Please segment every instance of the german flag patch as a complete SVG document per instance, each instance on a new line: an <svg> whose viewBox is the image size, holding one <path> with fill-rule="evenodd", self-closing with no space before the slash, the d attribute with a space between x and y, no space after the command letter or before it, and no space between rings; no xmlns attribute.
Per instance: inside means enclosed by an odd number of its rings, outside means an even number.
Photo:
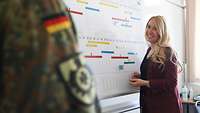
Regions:
<svg viewBox="0 0 200 113"><path fill-rule="evenodd" d="M44 25L47 30L50 34L66 29L70 28L71 27L71 23L69 19L69 16L64 14L65 13L60 13L62 14L57 14L46 17L43 19L44 23Z"/></svg>

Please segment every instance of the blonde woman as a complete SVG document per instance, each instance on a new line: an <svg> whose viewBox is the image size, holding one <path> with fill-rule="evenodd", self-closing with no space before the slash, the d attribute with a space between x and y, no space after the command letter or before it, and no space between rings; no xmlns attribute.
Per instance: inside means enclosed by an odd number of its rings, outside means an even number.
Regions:
<svg viewBox="0 0 200 113"><path fill-rule="evenodd" d="M149 20L146 26L145 33L145 37L150 47L149 47L145 56L141 64L140 71L140 75L139 72L134 72L133 76L130 80L130 84L135 87L140 87L140 101L141 113L183 113L182 106L177 88L177 65L178 63L174 52L172 48L170 47L169 42L170 37L169 36L167 30L166 24L164 18L161 16L154 16L149 19Z"/></svg>

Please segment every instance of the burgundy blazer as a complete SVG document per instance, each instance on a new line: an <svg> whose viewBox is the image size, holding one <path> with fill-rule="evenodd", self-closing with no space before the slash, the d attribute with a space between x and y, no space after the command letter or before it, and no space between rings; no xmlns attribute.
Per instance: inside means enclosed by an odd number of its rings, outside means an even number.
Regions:
<svg viewBox="0 0 200 113"><path fill-rule="evenodd" d="M182 104L177 88L177 67L172 61L171 62L168 57L167 59L164 64L166 65L162 66L158 63L153 62L145 57L146 63L144 63L144 61L142 65L146 67L145 69L141 69L141 71L145 71L145 73L143 72L140 73L144 75L140 75L142 76L146 76L142 78L150 81L150 88L146 87L141 87L140 93L140 97L141 113L183 113ZM169 48L167 48L166 55L167 53L167 57L170 56L171 52L170 53L171 49ZM176 58L174 54L172 60L175 62L176 62ZM147 53L148 53L150 49L148 49Z"/></svg>

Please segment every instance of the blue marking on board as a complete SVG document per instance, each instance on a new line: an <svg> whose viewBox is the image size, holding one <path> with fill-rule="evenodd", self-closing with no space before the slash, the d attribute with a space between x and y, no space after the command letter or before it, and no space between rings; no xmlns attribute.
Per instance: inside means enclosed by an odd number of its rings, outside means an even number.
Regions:
<svg viewBox="0 0 200 113"><path fill-rule="evenodd" d="M128 52L129 55L137 55L137 53L133 52Z"/></svg>
<svg viewBox="0 0 200 113"><path fill-rule="evenodd" d="M131 19L136 20L142 20L140 18L132 17L130 17Z"/></svg>
<svg viewBox="0 0 200 113"><path fill-rule="evenodd" d="M85 9L95 11L100 12L100 10L95 8L89 7L85 7Z"/></svg>
<svg viewBox="0 0 200 113"><path fill-rule="evenodd" d="M135 64L135 62L133 61L131 62L124 62L124 64Z"/></svg>
<svg viewBox="0 0 200 113"><path fill-rule="evenodd" d="M124 65L119 65L118 68L120 70L124 70Z"/></svg>
<svg viewBox="0 0 200 113"><path fill-rule="evenodd" d="M114 54L114 51L101 51L101 53Z"/></svg>

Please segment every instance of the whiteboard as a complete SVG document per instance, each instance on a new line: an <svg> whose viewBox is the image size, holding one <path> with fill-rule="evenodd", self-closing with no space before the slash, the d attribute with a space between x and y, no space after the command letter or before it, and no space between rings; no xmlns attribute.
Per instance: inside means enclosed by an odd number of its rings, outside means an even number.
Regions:
<svg viewBox="0 0 200 113"><path fill-rule="evenodd" d="M71 12L74 21L78 32L79 42L80 48L84 55L88 64L92 71L94 75L96 83L97 89L97 93L100 99L121 95L138 91L138 89L132 87L129 83L129 78L132 72L138 71L143 57L145 53L147 47L144 38L144 19L142 9L143 11L143 4L141 0L66 0L64 4L67 4L68 8L67 10Z"/></svg>
<svg viewBox="0 0 200 113"><path fill-rule="evenodd" d="M181 62L184 58L184 42L183 15L184 13L182 8L172 4L164 0L158 6L146 7L143 0L63 0L68 7L67 11L71 13L77 29L80 49L85 57L88 64L92 71L94 75L95 80L97 89L97 93L100 99L103 99L135 92L138 92L138 89L130 86L128 81L130 76L133 71L138 71L142 60L147 48L147 45L145 41L144 34L145 25L147 21L151 16L156 15L161 15L166 17L168 27L172 40L171 38L172 45L176 50Z"/></svg>

